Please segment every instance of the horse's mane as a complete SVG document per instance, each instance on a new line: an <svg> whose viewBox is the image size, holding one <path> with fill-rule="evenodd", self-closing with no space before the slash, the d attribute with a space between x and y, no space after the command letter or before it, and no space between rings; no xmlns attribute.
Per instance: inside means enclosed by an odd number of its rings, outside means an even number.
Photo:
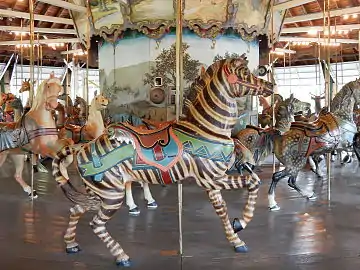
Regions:
<svg viewBox="0 0 360 270"><path fill-rule="evenodd" d="M47 95L45 95L45 85L48 84L55 83L61 86L61 81L57 78L50 78L48 79L43 81L37 88L36 94L31 108L30 107L30 111L33 111L37 109L44 101L47 97Z"/></svg>
<svg viewBox="0 0 360 270"><path fill-rule="evenodd" d="M353 92L355 90L359 87L360 81L359 79L356 79L356 80L346 83L339 91L332 100L330 106L332 112L333 110L334 105L340 106L339 105L344 103L344 101L348 100L349 94L350 96Z"/></svg>

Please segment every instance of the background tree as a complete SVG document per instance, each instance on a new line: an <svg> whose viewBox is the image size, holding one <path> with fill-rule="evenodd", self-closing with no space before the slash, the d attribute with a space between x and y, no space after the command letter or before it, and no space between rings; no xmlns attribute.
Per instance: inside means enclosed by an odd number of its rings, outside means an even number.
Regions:
<svg viewBox="0 0 360 270"><path fill-rule="evenodd" d="M236 53L232 53L226 52L224 56L219 55L219 54L215 56L213 62L215 62L219 60L233 58L240 58L241 56L241 54Z"/></svg>
<svg viewBox="0 0 360 270"><path fill-rule="evenodd" d="M166 87L171 86L175 86L176 82L176 48L174 43L169 49L163 49L160 54L156 57L155 61L156 61L155 65L150 67L150 73L145 73L145 77L143 81L145 85L149 85L154 88L154 81L155 77L163 77L163 86ZM201 63L197 60L192 59L190 55L187 52L189 45L183 42L182 47L183 56L184 74L184 82L186 83L193 82L198 76L198 71L201 65Z"/></svg>

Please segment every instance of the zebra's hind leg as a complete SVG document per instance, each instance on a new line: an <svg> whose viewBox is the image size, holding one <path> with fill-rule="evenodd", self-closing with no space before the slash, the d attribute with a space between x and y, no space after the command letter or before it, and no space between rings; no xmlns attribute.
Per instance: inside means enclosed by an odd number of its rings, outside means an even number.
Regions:
<svg viewBox="0 0 360 270"><path fill-rule="evenodd" d="M120 266L127 267L131 267L131 262L128 255L124 251L118 242L114 239L112 237L108 232L106 228L106 224L112 217L121 206L123 202L123 198L124 194L123 195L112 200L107 199L102 202L100 209L96 215L95 215L90 224L94 232L102 241L107 247L110 251L112 255L116 258L116 264Z"/></svg>
<svg viewBox="0 0 360 270"><path fill-rule="evenodd" d="M75 239L76 233L76 227L78 223L80 218L86 211L83 207L79 205L76 205L70 209L70 219L68 227L64 236L64 241L66 245L66 252L69 253L76 253L80 251L80 248L78 244Z"/></svg>
<svg viewBox="0 0 360 270"><path fill-rule="evenodd" d="M226 236L228 240L234 247L235 251L240 253L244 253L248 251L246 244L238 237L237 232L238 232L245 228L247 224L251 221L255 208L256 201L259 188L260 179L258 177L254 172L252 175L243 176L235 175L229 175L217 180L214 180L214 190L207 190L208 195L211 202L217 214L221 220L223 224ZM248 195L247 202L244 208L243 215L243 219L234 219L233 224L230 223L227 211L226 203L223 199L221 194L220 189L238 189L241 188L246 188L248 191Z"/></svg>

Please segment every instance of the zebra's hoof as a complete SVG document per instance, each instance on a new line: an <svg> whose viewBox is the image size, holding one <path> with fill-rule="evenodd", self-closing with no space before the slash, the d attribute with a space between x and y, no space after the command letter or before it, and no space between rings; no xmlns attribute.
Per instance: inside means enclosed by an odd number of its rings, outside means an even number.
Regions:
<svg viewBox="0 0 360 270"><path fill-rule="evenodd" d="M134 208L129 210L129 215L134 216L139 216L140 215L140 211L138 207L136 207Z"/></svg>
<svg viewBox="0 0 360 270"><path fill-rule="evenodd" d="M236 217L233 221L232 226L235 233L237 233L241 231L242 229L243 231L243 226L241 224L239 219L237 218Z"/></svg>
<svg viewBox="0 0 360 270"><path fill-rule="evenodd" d="M240 246L234 247L235 252L238 253L247 253L249 249L248 248L246 245L244 245Z"/></svg>
<svg viewBox="0 0 360 270"><path fill-rule="evenodd" d="M68 248L66 248L66 253L71 254L77 253L82 250L80 249L79 245L76 246Z"/></svg>
<svg viewBox="0 0 360 270"><path fill-rule="evenodd" d="M269 211L279 211L280 209L280 208L277 204L275 205L270 207L269 205Z"/></svg>
<svg viewBox="0 0 360 270"><path fill-rule="evenodd" d="M131 261L128 259L126 260L124 260L116 261L116 265L122 267L131 267L132 265Z"/></svg>
<svg viewBox="0 0 360 270"><path fill-rule="evenodd" d="M149 203L147 204L147 208L150 209L156 209L158 206L156 202L155 201L151 203Z"/></svg>

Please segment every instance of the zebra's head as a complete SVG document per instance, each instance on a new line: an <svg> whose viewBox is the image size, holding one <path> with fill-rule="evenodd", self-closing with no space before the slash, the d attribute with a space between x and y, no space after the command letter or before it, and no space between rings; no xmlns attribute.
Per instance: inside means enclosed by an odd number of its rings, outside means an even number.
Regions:
<svg viewBox="0 0 360 270"><path fill-rule="evenodd" d="M241 97L247 95L262 95L266 97L273 93L273 84L263 79L259 78L250 72L248 65L248 61L244 53L243 55L238 58L232 58L221 60L219 61L223 61L222 70L222 74L224 78L224 82L229 84L229 87L234 97Z"/></svg>

